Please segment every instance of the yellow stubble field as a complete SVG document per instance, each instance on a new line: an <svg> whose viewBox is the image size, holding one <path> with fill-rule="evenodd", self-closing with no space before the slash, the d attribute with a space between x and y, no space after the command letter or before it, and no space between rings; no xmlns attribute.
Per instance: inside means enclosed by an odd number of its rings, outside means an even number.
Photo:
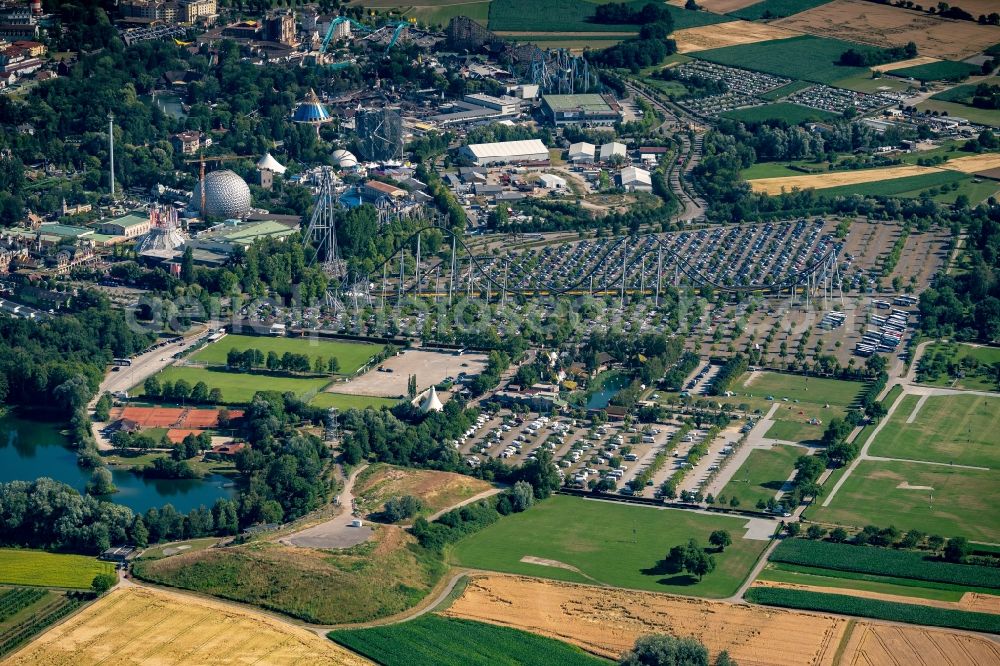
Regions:
<svg viewBox="0 0 1000 666"><path fill-rule="evenodd" d="M677 30L671 37L676 41L678 53L687 53L731 46L783 39L800 36L801 33L767 24L739 20L729 22Z"/></svg>

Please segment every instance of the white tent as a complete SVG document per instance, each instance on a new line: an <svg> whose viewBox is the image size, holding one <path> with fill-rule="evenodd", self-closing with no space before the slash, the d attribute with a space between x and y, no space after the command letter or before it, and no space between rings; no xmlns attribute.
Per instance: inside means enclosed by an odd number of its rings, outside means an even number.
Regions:
<svg viewBox="0 0 1000 666"><path fill-rule="evenodd" d="M422 413L427 413L432 411L439 412L443 410L443 405L436 392L436 388L433 386L416 398L411 404L418 407Z"/></svg>
<svg viewBox="0 0 1000 666"><path fill-rule="evenodd" d="M268 152L258 161L256 165L258 170L268 170L278 174L284 174L286 170L286 167L282 165Z"/></svg>

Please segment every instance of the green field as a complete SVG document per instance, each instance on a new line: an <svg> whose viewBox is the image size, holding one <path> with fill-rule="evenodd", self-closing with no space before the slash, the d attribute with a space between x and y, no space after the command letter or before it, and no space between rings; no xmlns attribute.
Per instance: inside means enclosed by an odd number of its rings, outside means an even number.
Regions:
<svg viewBox="0 0 1000 666"><path fill-rule="evenodd" d="M816 404L826 404L847 407L853 404L864 387L864 383L833 379L769 372L761 372L756 375L750 385L746 386L747 377L737 384L756 396L772 395L776 401L786 397Z"/></svg>
<svg viewBox="0 0 1000 666"><path fill-rule="evenodd" d="M873 79L870 71L865 71L860 73L837 80L830 85L837 87L852 90L859 92L872 93L882 92L885 88L891 91L904 91L912 86L907 82L883 76Z"/></svg>
<svg viewBox="0 0 1000 666"><path fill-rule="evenodd" d="M304 398L322 390L330 381L330 377L290 377L277 375L233 372L210 368L179 366L170 366L155 375L161 383L165 381L175 382L179 379L183 379L192 385L203 380L210 389L219 388L222 392L223 402L229 404L249 403L257 391L266 391L291 392L300 398ZM143 387L141 383L130 391L130 395L139 396L143 395Z"/></svg>
<svg viewBox="0 0 1000 666"><path fill-rule="evenodd" d="M326 392L320 392L308 403L313 406L326 408L335 407L340 410L373 408L378 409L382 407L392 407L399 403L399 399Z"/></svg>
<svg viewBox="0 0 1000 666"><path fill-rule="evenodd" d="M907 423L919 401L919 396L907 395L902 401L888 422L883 427L870 448L869 455L992 468L1000 467L1000 440L996 436L1000 429L1000 399L969 395L928 396L911 423Z"/></svg>
<svg viewBox="0 0 1000 666"><path fill-rule="evenodd" d="M489 29L497 31L513 31L531 33L556 32L623 32L638 33L640 26L633 24L599 24L591 21L595 11L595 6L611 0L601 0L594 2L575 0L494 0L490 3L488 23ZM673 18L675 30L730 21L731 18L703 11L690 11L667 5L667 9ZM633 0L632 4L640 8L645 4L645 0Z"/></svg>
<svg viewBox="0 0 1000 666"><path fill-rule="evenodd" d="M906 78L913 78L923 82L940 80L951 81L961 80L969 76L980 72L980 67L962 62L941 61L899 69L886 72L891 76Z"/></svg>
<svg viewBox="0 0 1000 666"><path fill-rule="evenodd" d="M966 104L970 102L978 85L984 83L990 85L1000 85L1000 77L991 77L974 83L959 85L937 93L931 96L931 99Z"/></svg>
<svg viewBox="0 0 1000 666"><path fill-rule="evenodd" d="M981 109L967 105L933 99L929 99L917 104L918 111L936 111L951 116L964 118L972 122L1000 128L1000 110Z"/></svg>
<svg viewBox="0 0 1000 666"><path fill-rule="evenodd" d="M827 173L827 163L808 160L798 160L790 162L758 162L740 172L742 178L746 180L777 177L800 176L812 173ZM804 171L791 167L799 166L809 171Z"/></svg>
<svg viewBox="0 0 1000 666"><path fill-rule="evenodd" d="M812 84L805 81L792 81L792 82L780 87L758 95L762 99L772 101L777 100L810 87Z"/></svg>
<svg viewBox="0 0 1000 666"><path fill-rule="evenodd" d="M231 334L191 355L191 360L208 365L225 365L228 352L232 349L243 351L251 348L259 350L266 355L273 350L279 356L287 352L309 355L311 363L320 357L326 359L337 358L340 365L339 374L351 375L367 363L372 357L380 352L383 347L377 344L348 342L311 337L297 338L240 335Z"/></svg>
<svg viewBox="0 0 1000 666"><path fill-rule="evenodd" d="M779 120L784 121L790 125L796 125L807 122L820 122L839 117L838 114L786 102L779 102L766 105L733 110L724 112L719 116L743 122L756 123Z"/></svg>
<svg viewBox="0 0 1000 666"><path fill-rule="evenodd" d="M829 198L840 196L850 196L856 194L876 196L898 196L913 197L918 196L920 192L932 188L938 188L943 185L971 180L970 176L956 171L942 170L920 175L847 185L816 190L817 195Z"/></svg>
<svg viewBox="0 0 1000 666"><path fill-rule="evenodd" d="M765 72L797 79L822 83L828 83L869 72L868 68L839 66L835 63L846 49L862 50L867 47L840 40L808 36L788 38L700 51L694 54L696 58L720 64Z"/></svg>
<svg viewBox="0 0 1000 666"><path fill-rule="evenodd" d="M729 13L730 15L747 20L771 19L787 17L827 3L831 0L765 0Z"/></svg>
<svg viewBox="0 0 1000 666"><path fill-rule="evenodd" d="M332 640L384 666L492 666L497 665L578 666L594 666L611 663L588 654L576 647L559 641L515 629L455 618L448 618L435 615L425 615L410 621L393 625L366 629L332 631L328 635Z"/></svg>
<svg viewBox="0 0 1000 666"><path fill-rule="evenodd" d="M978 374L965 373L962 377L953 377L944 372L934 379L921 378L921 383L937 386L979 390L993 391L997 390L997 382L982 374L982 368L1000 363L1000 347L973 346L964 344L948 343L935 343L927 347L922 358L927 359L939 354L951 364L961 364L964 359L973 359L979 363L980 369Z"/></svg>
<svg viewBox="0 0 1000 666"><path fill-rule="evenodd" d="M454 4L440 5L419 5L411 6L403 12L406 16L417 18L420 22L430 25L437 25L446 26L451 19L456 16L465 16L485 25L487 24L490 1L486 0L482 2L462 2Z"/></svg>
<svg viewBox="0 0 1000 666"><path fill-rule="evenodd" d="M996 488L1000 485L1000 473L913 462L862 460L841 487L828 506L814 505L805 511L808 519L817 522L859 527L871 524L879 526L893 525L903 531L915 529L944 536L962 536L991 543L1000 542L1000 516L995 509Z"/></svg>
<svg viewBox="0 0 1000 666"><path fill-rule="evenodd" d="M563 496L555 496L523 513L510 516L456 544L451 555L454 562L463 566L584 583L598 583L621 587L713 597L725 597L734 593L768 542L742 539L746 519L699 514L686 511L635 506ZM705 547L710 533L717 529L729 530L734 542L723 554L714 554L718 568L699 582L689 574L666 571L662 561L671 547L685 544L689 538L697 538ZM555 560L578 570L520 562L526 556Z"/></svg>
<svg viewBox="0 0 1000 666"><path fill-rule="evenodd" d="M0 549L0 584L58 587L80 589L89 589L95 576L102 573L114 573L114 565L91 557L78 555L58 554L35 550Z"/></svg>
<svg viewBox="0 0 1000 666"><path fill-rule="evenodd" d="M766 501L773 498L794 470L794 464L799 456L805 454L806 450L794 446L780 445L768 450L756 449L751 452L746 460L735 473L721 493L729 497L739 497L742 507L749 508L755 506L758 500Z"/></svg>
<svg viewBox="0 0 1000 666"><path fill-rule="evenodd" d="M834 417L843 417L864 387L863 383L832 379L768 372L757 374L748 386L749 374L736 384L738 389L733 399L765 413L776 403L779 407L772 417L775 422L764 436L786 441L802 442L820 439L827 423Z"/></svg>
<svg viewBox="0 0 1000 666"><path fill-rule="evenodd" d="M758 579L793 584L856 590L943 601L959 601L964 594L964 590L939 589L900 584L892 582L883 582L850 577L863 575L817 568L801 567L779 563L769 563ZM935 585L930 582L925 585ZM811 572L804 571L811 568Z"/></svg>

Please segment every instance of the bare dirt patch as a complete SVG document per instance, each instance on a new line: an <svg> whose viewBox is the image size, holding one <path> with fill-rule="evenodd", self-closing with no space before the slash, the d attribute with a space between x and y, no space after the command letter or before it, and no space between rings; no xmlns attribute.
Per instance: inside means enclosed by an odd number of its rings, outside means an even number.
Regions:
<svg viewBox="0 0 1000 666"><path fill-rule="evenodd" d="M833 1L775 22L780 27L812 34L881 46L903 46L910 41L914 41L921 55L953 60L962 60L978 53L997 42L996 27L980 25L974 22L943 19L921 12L859 0L833 0Z"/></svg>
<svg viewBox="0 0 1000 666"><path fill-rule="evenodd" d="M753 191L776 195L783 191L790 192L794 187L802 190L810 188L821 189L901 178L936 172L940 169L915 165L902 166L877 169L870 169L796 176L766 178L749 180Z"/></svg>
<svg viewBox="0 0 1000 666"><path fill-rule="evenodd" d="M889 625L860 622L854 626L840 663L873 666L898 666L902 664L946 664L950 666L977 666L1000 663L1000 646L990 640L969 634L936 630L914 626Z"/></svg>
<svg viewBox="0 0 1000 666"><path fill-rule="evenodd" d="M799 36L801 33L762 23L738 20L729 22L690 28L677 31L671 37L676 41L679 54L764 41L784 39Z"/></svg>
<svg viewBox="0 0 1000 666"><path fill-rule="evenodd" d="M1000 596L974 592L967 592L962 597L959 602L960 607L964 610L996 614L1000 614Z"/></svg>
<svg viewBox="0 0 1000 666"><path fill-rule="evenodd" d="M630 648L637 637L651 633L667 633L679 636L693 636L704 642L713 654L724 649L742 666L794 666L831 664L847 622L840 618L627 590L620 590L511 576L491 575L473 578L462 595L444 614L523 629L573 643L591 652L610 658L617 658Z"/></svg>
<svg viewBox="0 0 1000 666"><path fill-rule="evenodd" d="M919 56L914 58L876 66L872 67L873 71L885 72L937 62L940 60L929 56Z"/></svg>
<svg viewBox="0 0 1000 666"><path fill-rule="evenodd" d="M372 663L306 630L265 615L214 601L157 589L129 587L115 590L64 623L47 632L5 663L19 665L78 666L102 663L171 665L176 664L317 664L359 666Z"/></svg>
<svg viewBox="0 0 1000 666"><path fill-rule="evenodd" d="M526 555L520 559L521 562L543 566L559 568L579 573L581 573L577 567L555 560Z"/></svg>
<svg viewBox="0 0 1000 666"><path fill-rule="evenodd" d="M384 361L380 366L384 371L373 369L362 375L345 382L332 384L329 388L331 392L382 397L401 397L406 395L409 375L416 375L418 387L421 390L440 383L449 376L456 379L461 371L471 376L479 375L485 367L487 359L484 354L468 353L458 356L452 353L429 351L416 349L405 351Z"/></svg>
<svg viewBox="0 0 1000 666"><path fill-rule="evenodd" d="M917 485L912 485L904 481L896 486L897 489L912 490L931 491L935 489L931 486Z"/></svg>
<svg viewBox="0 0 1000 666"><path fill-rule="evenodd" d="M359 510L368 513L381 511L386 501L391 498L411 495L420 499L425 508L423 513L432 514L492 488L491 484L485 481L457 473L402 468L381 464L371 466L361 474L355 485L354 491Z"/></svg>

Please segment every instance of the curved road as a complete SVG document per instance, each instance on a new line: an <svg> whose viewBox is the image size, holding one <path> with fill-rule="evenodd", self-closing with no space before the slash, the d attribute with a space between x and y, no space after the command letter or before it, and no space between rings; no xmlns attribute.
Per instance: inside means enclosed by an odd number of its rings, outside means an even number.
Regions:
<svg viewBox="0 0 1000 666"><path fill-rule="evenodd" d="M352 472L339 496L341 511L336 517L282 538L279 543L301 547L327 549L338 549L347 548L363 542L373 535L372 527L366 525L359 527L350 525L355 518L353 487L358 476L368 465L361 465Z"/></svg>

